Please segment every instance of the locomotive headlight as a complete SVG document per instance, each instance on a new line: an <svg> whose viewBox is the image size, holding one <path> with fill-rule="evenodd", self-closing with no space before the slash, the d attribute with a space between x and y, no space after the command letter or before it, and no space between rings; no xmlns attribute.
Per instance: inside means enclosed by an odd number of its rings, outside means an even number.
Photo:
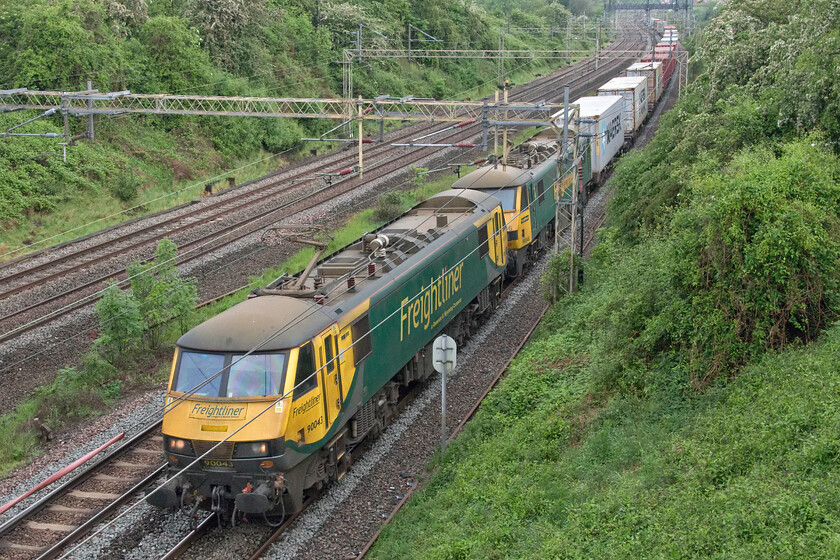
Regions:
<svg viewBox="0 0 840 560"><path fill-rule="evenodd" d="M269 452L269 443L264 441L262 442L237 442L234 451L234 458L251 458L268 456Z"/></svg>
<svg viewBox="0 0 840 560"><path fill-rule="evenodd" d="M173 452L185 455L193 455L192 443L188 440L184 440L184 439L167 437L167 442L166 447L168 452Z"/></svg>

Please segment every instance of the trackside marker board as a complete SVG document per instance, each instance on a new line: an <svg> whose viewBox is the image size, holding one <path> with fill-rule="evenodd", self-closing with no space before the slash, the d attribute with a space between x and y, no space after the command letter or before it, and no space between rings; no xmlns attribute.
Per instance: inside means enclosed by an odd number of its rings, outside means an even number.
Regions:
<svg viewBox="0 0 840 560"><path fill-rule="evenodd" d="M433 347L433 366L438 373L448 374L452 372L456 366L457 357L456 359L457 346L455 340L446 335L441 335L434 340Z"/></svg>
<svg viewBox="0 0 840 560"><path fill-rule="evenodd" d="M446 377L455 369L456 365L457 344L454 339L446 335L441 335L434 340L433 347L433 366L441 375L441 453L445 452L447 439L446 416Z"/></svg>

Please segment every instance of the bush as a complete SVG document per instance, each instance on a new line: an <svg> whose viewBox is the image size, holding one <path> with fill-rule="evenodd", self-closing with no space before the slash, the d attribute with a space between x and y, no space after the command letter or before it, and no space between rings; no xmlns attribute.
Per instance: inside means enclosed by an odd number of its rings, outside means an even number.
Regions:
<svg viewBox="0 0 840 560"><path fill-rule="evenodd" d="M167 322L177 318L183 328L197 303L197 289L193 279L184 279L179 276L176 263L177 255L177 247L171 240L165 238L159 243L155 253L154 260L147 263L136 261L126 268L131 284L131 296L134 300L144 324L144 335L148 348L154 352L160 349L163 339Z"/></svg>
<svg viewBox="0 0 840 560"><path fill-rule="evenodd" d="M117 369L100 356L95 350L85 355L81 368L68 367L60 370L54 382L49 386L40 388L36 393L40 418L50 426L60 426L69 421L101 413L104 405L112 401L115 396L114 389L114 382L118 375Z"/></svg>
<svg viewBox="0 0 840 560"><path fill-rule="evenodd" d="M408 196L405 192L399 191L392 191L383 194L378 197L376 206L374 210L374 217L376 221L383 222L387 222L396 218L402 214L410 206L410 201Z"/></svg>
<svg viewBox="0 0 840 560"><path fill-rule="evenodd" d="M111 184L112 193L120 200L127 203L136 197L140 184L140 182L132 172L128 171L117 177Z"/></svg>
<svg viewBox="0 0 840 560"><path fill-rule="evenodd" d="M551 257L540 279L540 288L544 299L549 303L554 303L565 294L569 293L569 280L570 264L572 260L569 249ZM582 264L580 257L574 255L575 269L578 270ZM575 284L577 284L577 278L575 278Z"/></svg>
<svg viewBox="0 0 840 560"><path fill-rule="evenodd" d="M118 284L111 284L97 304L96 309L100 320L101 334L97 342L102 346L112 351L113 361L118 364L128 352L137 348L145 330L146 326L141 317L138 305L133 296L119 288Z"/></svg>
<svg viewBox="0 0 840 560"><path fill-rule="evenodd" d="M145 347L154 352L160 349L168 322L176 318L183 331L197 303L197 290L194 280L180 278L176 264L177 248L171 240L165 238L158 244L154 259L146 263L135 261L126 268L130 283L130 290L124 292L116 285L111 285L97 305L102 331L99 344L113 351L114 363L124 360L130 352L139 348L139 340L145 340Z"/></svg>

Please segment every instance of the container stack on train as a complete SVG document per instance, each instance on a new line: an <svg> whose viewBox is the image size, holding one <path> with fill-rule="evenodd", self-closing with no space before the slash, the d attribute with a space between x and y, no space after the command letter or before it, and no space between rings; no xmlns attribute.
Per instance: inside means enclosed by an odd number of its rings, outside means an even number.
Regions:
<svg viewBox="0 0 840 560"><path fill-rule="evenodd" d="M666 22L664 20L656 18L652 18L652 26L656 33L663 34L665 29Z"/></svg>
<svg viewBox="0 0 840 560"><path fill-rule="evenodd" d="M663 83L663 62L641 62L635 63L628 67L625 73L629 77L640 77L642 76L647 78L648 97L648 107L651 111L655 105L659 100L664 90Z"/></svg>
<svg viewBox="0 0 840 560"><path fill-rule="evenodd" d="M631 138L642 124L646 118L648 111L648 99L647 78L643 76L635 77L625 77L616 77L598 88L598 96L611 96L618 95L623 97L625 101L624 108L624 134L626 138Z"/></svg>
<svg viewBox="0 0 840 560"><path fill-rule="evenodd" d="M584 151L584 160L589 159L589 175L584 168L583 177L585 184L590 176L599 185L602 180L601 175L622 148L624 142L623 125L623 115L625 104L624 96L619 95L594 96L578 98L574 103L579 107L580 128L578 134L589 148L588 152Z"/></svg>
<svg viewBox="0 0 840 560"><path fill-rule="evenodd" d="M660 42L665 43L678 43L679 37L678 30L673 26L665 26L663 36Z"/></svg>
<svg viewBox="0 0 840 560"><path fill-rule="evenodd" d="M654 47L654 51L646 54L641 58L641 63L662 62L662 76L661 81L662 92L665 91L676 68L677 60L677 54L679 46L677 35L672 34L668 37L675 39L671 42L660 42Z"/></svg>

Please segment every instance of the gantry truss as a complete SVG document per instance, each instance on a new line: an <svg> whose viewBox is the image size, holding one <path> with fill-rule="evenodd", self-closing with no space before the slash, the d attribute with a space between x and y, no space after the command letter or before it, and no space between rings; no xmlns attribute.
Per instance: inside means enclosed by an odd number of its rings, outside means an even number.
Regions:
<svg viewBox="0 0 840 560"><path fill-rule="evenodd" d="M692 0L645 1L639 0L606 0L605 5L605 11L609 13L616 10L625 10L644 11L648 13L658 10L678 11L688 11L692 10Z"/></svg>
<svg viewBox="0 0 840 560"><path fill-rule="evenodd" d="M163 115L201 115L267 117L314 118L344 120L408 120L432 122L457 122L472 120L491 125L550 126L550 116L563 108L562 104L516 102L508 104L500 102L478 101L440 101L410 97L396 98L383 96L372 99L330 99L237 97L155 94L133 94L128 91L105 93L95 91L79 92L39 91L23 88L14 90L0 90L0 112L27 110L58 110L65 114L77 116L92 115L152 114Z"/></svg>
<svg viewBox="0 0 840 560"><path fill-rule="evenodd" d="M482 59L496 59L500 57L507 59L580 59L593 54L593 50L567 50L563 49L531 50L468 49L426 49L382 48L364 48L362 49L343 49L343 55L345 60L365 58L418 58L445 59L453 58Z"/></svg>
<svg viewBox="0 0 840 560"><path fill-rule="evenodd" d="M564 60L571 62L579 61L591 56L595 56L596 64L602 57L634 59L640 57L640 51L636 50L619 51L610 49L608 56L597 45L596 50L575 50L561 49L529 50L485 49L424 49L378 48L344 49L342 55L343 79L343 96L352 99L354 90L353 79L354 62L366 59L391 59L402 58L414 60L419 59L492 59L498 61L500 78L503 72L501 65L506 60L534 60L541 59Z"/></svg>

